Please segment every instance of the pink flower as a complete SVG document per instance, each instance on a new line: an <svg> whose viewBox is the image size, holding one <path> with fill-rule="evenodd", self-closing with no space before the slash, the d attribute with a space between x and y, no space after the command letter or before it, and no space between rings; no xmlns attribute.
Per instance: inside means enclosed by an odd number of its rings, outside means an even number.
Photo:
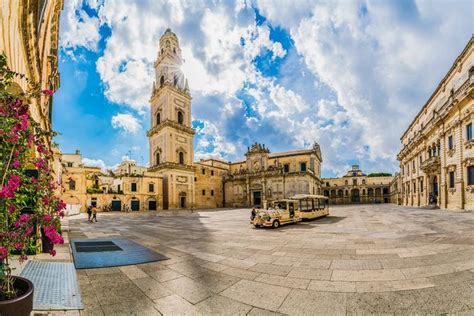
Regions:
<svg viewBox="0 0 474 316"><path fill-rule="evenodd" d="M29 133L27 142L28 146L32 146L31 145L33 141L33 136L34 135L30 134Z"/></svg>
<svg viewBox="0 0 474 316"><path fill-rule="evenodd" d="M43 220L46 222L50 222L53 218L50 214L46 214L43 216Z"/></svg>
<svg viewBox="0 0 474 316"><path fill-rule="evenodd" d="M49 205L49 197L47 196L43 196L42 199L42 203L45 205Z"/></svg>
<svg viewBox="0 0 474 316"><path fill-rule="evenodd" d="M20 116L21 122L21 130L25 131L28 127L28 115L26 114L24 114Z"/></svg>
<svg viewBox="0 0 474 316"><path fill-rule="evenodd" d="M16 206L14 204L10 204L8 207L8 211L11 215L12 214L16 211Z"/></svg>
<svg viewBox="0 0 474 316"><path fill-rule="evenodd" d="M23 248L23 244L20 242L16 242L15 245L16 250L21 250Z"/></svg>
<svg viewBox="0 0 474 316"><path fill-rule="evenodd" d="M33 230L33 229L34 228L30 227L26 230L25 235L27 237L28 237L32 234Z"/></svg>
<svg viewBox="0 0 474 316"><path fill-rule="evenodd" d="M16 228L20 228L21 225L21 221L19 220L17 220L14 225Z"/></svg>
<svg viewBox="0 0 474 316"><path fill-rule="evenodd" d="M52 92L54 91L50 89L46 89L42 91L45 95L47 95L52 96L54 92Z"/></svg>
<svg viewBox="0 0 474 316"><path fill-rule="evenodd" d="M13 167L17 169L20 168L21 164L19 160L15 160L12 165Z"/></svg>
<svg viewBox="0 0 474 316"><path fill-rule="evenodd" d="M37 184L38 183L38 179L37 178L33 176L31 179L31 181L33 184Z"/></svg>
<svg viewBox="0 0 474 316"><path fill-rule="evenodd" d="M41 169L45 167L45 162L42 158L38 158L35 164L35 166L39 169Z"/></svg>
<svg viewBox="0 0 474 316"><path fill-rule="evenodd" d="M31 217L27 214L21 214L19 218L20 222L25 223L23 222L28 222L30 218Z"/></svg>
<svg viewBox="0 0 474 316"><path fill-rule="evenodd" d="M53 91L49 89L44 89L46 90L42 90L43 94L50 96L54 95L53 94Z"/></svg>
<svg viewBox="0 0 474 316"><path fill-rule="evenodd" d="M56 255L56 251L53 249L49 251L49 254L54 257Z"/></svg>
<svg viewBox="0 0 474 316"><path fill-rule="evenodd" d="M58 204L57 209L59 211L64 210L66 207L66 203L62 200L60 200Z"/></svg>
<svg viewBox="0 0 474 316"><path fill-rule="evenodd" d="M0 260L2 260L6 258L8 254L8 251L6 247L2 246L0 246Z"/></svg>
<svg viewBox="0 0 474 316"><path fill-rule="evenodd" d="M61 218L64 218L65 213L62 209L61 211L58 212L60 213L58 213Z"/></svg>

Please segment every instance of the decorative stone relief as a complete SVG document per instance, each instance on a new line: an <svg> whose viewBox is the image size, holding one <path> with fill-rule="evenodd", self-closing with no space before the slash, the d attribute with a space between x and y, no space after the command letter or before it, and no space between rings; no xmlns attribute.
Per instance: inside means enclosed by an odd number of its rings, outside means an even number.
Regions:
<svg viewBox="0 0 474 316"><path fill-rule="evenodd" d="M187 177L182 176L178 176L176 180L178 182L183 183L187 183L188 180Z"/></svg>

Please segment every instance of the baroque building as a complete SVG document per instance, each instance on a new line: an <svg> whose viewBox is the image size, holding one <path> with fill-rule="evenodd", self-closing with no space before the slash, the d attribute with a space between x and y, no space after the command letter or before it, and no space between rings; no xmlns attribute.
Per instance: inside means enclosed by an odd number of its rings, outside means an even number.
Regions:
<svg viewBox="0 0 474 316"><path fill-rule="evenodd" d="M247 151L245 160L228 163L228 171L224 176L223 180L224 184L225 206L233 207L248 206L255 206L260 207L264 206L264 202L280 199L289 198L297 194L321 194L321 167L322 159L320 147L317 143L314 143L311 149L293 151L276 153L270 153L270 150L263 145L254 143Z"/></svg>
<svg viewBox="0 0 474 316"><path fill-rule="evenodd" d="M149 167L139 166L133 161L125 161L112 172L106 174L98 168L84 166L79 152L63 155L63 162L66 172L63 176L65 201L70 209L85 211L87 205L94 205L116 211L125 208L133 210L156 210L254 206L262 207L268 201L278 199L289 198L298 193L321 194L321 166L322 160L320 146L316 143L309 149L277 153L272 153L264 145L255 143L248 149L244 160L233 162L216 159L204 159L194 162L193 141L195 132L191 124L191 96L187 81L180 69L182 62L181 51L177 36L168 28L160 39L158 55L154 65L155 75L150 102L150 128L147 133L149 144Z"/></svg>
<svg viewBox="0 0 474 316"><path fill-rule="evenodd" d="M347 204L370 203L391 203L391 183L394 177L390 175L365 174L360 170L359 165L353 165L351 169L343 176L339 178L325 178L322 180L323 184L323 194L329 198L330 204Z"/></svg>
<svg viewBox="0 0 474 316"><path fill-rule="evenodd" d="M447 73L401 137L402 148L397 157L400 162L400 174L401 180L402 204L412 206L426 206L431 205L446 209L474 209L474 141L473 137L474 103L474 36L472 36L464 49L456 59Z"/></svg>

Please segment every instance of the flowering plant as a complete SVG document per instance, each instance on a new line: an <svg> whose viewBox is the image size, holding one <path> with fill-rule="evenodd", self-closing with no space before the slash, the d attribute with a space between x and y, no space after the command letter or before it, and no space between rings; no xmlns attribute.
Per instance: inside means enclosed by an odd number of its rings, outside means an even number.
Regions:
<svg viewBox="0 0 474 316"><path fill-rule="evenodd" d="M48 145L55 133L44 129L31 117L29 112L30 108L29 103L32 99L39 99L43 97L51 97L52 93L49 89L41 91L37 86L28 81L31 91L24 93L13 93L14 87L13 79L17 77L26 80L23 75L18 74L8 69L5 55L0 55L0 198L0 300L13 298L20 294L15 290L10 263L15 252L21 262L27 259L27 251L32 249L35 251L38 244L38 234L41 229L52 244L60 244L64 242L60 232L60 217L64 216L65 203L58 198L56 192L57 184L53 180L53 172L52 168L53 154ZM52 248L49 253L54 256L56 252Z"/></svg>

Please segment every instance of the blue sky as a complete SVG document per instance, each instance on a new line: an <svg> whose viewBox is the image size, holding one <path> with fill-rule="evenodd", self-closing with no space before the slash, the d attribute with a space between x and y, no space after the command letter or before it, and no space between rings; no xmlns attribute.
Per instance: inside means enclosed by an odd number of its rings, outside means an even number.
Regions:
<svg viewBox="0 0 474 316"><path fill-rule="evenodd" d="M306 148L317 142L321 145L323 156L323 177L342 175L352 163L359 163L366 173L376 171L397 172L396 155L400 148L399 137L422 106L468 41L473 31L472 17L474 10L472 1L341 1L337 2L301 1L297 7L290 1L273 2L264 0L200 2L194 1L91 1L67 0L61 18L59 63L62 85L54 97L53 126L61 134L56 140L64 153L80 149L86 164L111 168L127 156L143 164L148 163L148 145L146 134L149 124L148 101L154 76L153 64L157 55L159 39L168 26L178 35L185 62L182 69L189 82L193 99L193 126L197 131L194 142L196 159L213 156L231 160L241 159L249 144L256 142L264 143L273 152Z"/></svg>

